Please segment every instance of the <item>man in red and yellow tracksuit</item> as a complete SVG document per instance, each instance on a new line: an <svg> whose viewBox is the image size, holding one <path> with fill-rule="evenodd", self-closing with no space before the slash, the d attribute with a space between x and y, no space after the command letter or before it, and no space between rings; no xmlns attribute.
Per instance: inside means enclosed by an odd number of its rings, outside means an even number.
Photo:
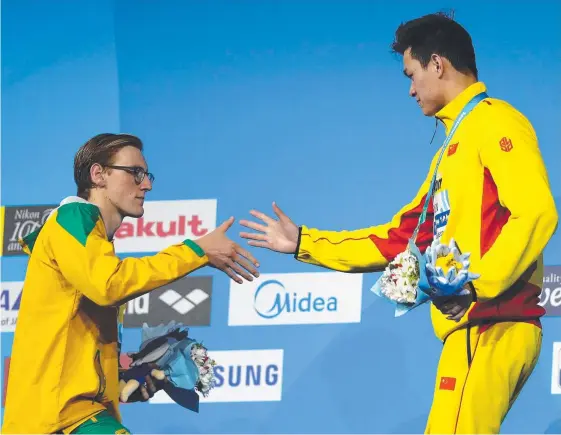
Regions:
<svg viewBox="0 0 561 435"><path fill-rule="evenodd" d="M540 319L545 310L538 305L543 275L543 250L553 232L558 219L546 172L538 147L536 136L529 122L511 106L500 100L488 98L479 104L463 122L440 162L433 203L417 239L418 246L424 251L433 240L433 232L438 232L445 245L453 237L461 251L471 253L471 270L482 276L473 282L476 298L459 322L451 321L431 303L431 316L436 334L444 343L437 376L434 400L427 428L430 433L480 433L489 417L495 423L498 415L504 416L535 366L541 347ZM416 225L424 203L437 157L437 153L425 180L413 200L399 211L389 223L355 231L332 232L302 227L296 257L301 261L347 272L382 270L399 253L404 251ZM468 88L436 115L449 128L461 109L474 96L487 88L479 81ZM437 228L434 219L440 215L448 215L446 224Z"/></svg>
<svg viewBox="0 0 561 435"><path fill-rule="evenodd" d="M343 272L366 272L381 271L400 253L404 251L418 223L435 171L437 175L425 222L420 227L416 242L422 253L437 237L446 245L453 237L461 253L470 253L470 271L481 276L472 283L470 300L459 296L448 299L452 308L441 302L431 304L431 317L436 335L444 343L438 368L433 402L426 428L426 433L498 433L502 422L535 366L540 352L542 337L540 319L545 310L538 304L543 274L543 250L557 227L558 216L535 131L529 121L507 102L487 96L485 84L478 80L471 38L461 26L440 13L415 19L401 26L396 33L395 51L404 55L404 73L411 81L410 95L415 98L425 115L436 117L445 127L447 135L453 132L440 160L440 149L435 154L425 180L410 203L403 207L388 223L354 231L323 231L303 225L298 227L274 204L278 221L258 211L251 211L252 215L263 221L265 225L243 220L240 224L265 234L245 232L240 234L250 245L293 254L300 261ZM464 117L463 108L475 97L482 94L486 96ZM456 131L450 132L456 119L462 120Z"/></svg>

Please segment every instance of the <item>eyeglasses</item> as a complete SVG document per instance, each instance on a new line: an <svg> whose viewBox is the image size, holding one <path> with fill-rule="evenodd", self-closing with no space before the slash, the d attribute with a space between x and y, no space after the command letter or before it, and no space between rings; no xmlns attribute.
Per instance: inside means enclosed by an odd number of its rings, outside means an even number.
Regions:
<svg viewBox="0 0 561 435"><path fill-rule="evenodd" d="M127 172L134 176L136 184L141 184L146 175L152 184L155 179L154 175L152 173L148 172L141 167L118 166L112 165L106 165L107 168L122 170Z"/></svg>

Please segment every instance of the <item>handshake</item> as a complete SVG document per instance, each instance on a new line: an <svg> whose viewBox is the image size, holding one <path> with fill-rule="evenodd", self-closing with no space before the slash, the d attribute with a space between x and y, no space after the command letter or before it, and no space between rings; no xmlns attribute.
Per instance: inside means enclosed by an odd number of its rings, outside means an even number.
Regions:
<svg viewBox="0 0 561 435"><path fill-rule="evenodd" d="M259 267L259 263L247 250L242 248L236 243L231 240L226 234L234 222L234 218L230 217L214 230L196 240L196 244L202 249L207 256L209 261L209 266L213 267L224 272L233 280L242 285L244 279L248 281L253 281L253 277L258 277L259 274L256 268Z"/></svg>

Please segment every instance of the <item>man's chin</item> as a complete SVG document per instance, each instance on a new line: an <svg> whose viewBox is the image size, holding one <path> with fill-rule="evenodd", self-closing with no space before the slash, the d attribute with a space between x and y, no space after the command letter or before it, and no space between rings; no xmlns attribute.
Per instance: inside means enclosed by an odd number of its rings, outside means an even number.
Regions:
<svg viewBox="0 0 561 435"><path fill-rule="evenodd" d="M143 217L144 213L144 208L142 207L139 209L132 210L125 215L128 217L135 218L139 218Z"/></svg>
<svg viewBox="0 0 561 435"><path fill-rule="evenodd" d="M439 111L434 110L429 108L421 107L421 109L423 113L423 115L428 117L432 117Z"/></svg>

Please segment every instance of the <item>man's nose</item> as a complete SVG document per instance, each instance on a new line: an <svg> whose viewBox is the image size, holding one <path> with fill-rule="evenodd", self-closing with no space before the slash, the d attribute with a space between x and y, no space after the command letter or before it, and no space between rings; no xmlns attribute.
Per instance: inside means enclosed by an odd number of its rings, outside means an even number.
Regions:
<svg viewBox="0 0 561 435"><path fill-rule="evenodd" d="M144 191L151 191L152 189L152 183L148 177L146 176L143 180L140 186L141 190Z"/></svg>

